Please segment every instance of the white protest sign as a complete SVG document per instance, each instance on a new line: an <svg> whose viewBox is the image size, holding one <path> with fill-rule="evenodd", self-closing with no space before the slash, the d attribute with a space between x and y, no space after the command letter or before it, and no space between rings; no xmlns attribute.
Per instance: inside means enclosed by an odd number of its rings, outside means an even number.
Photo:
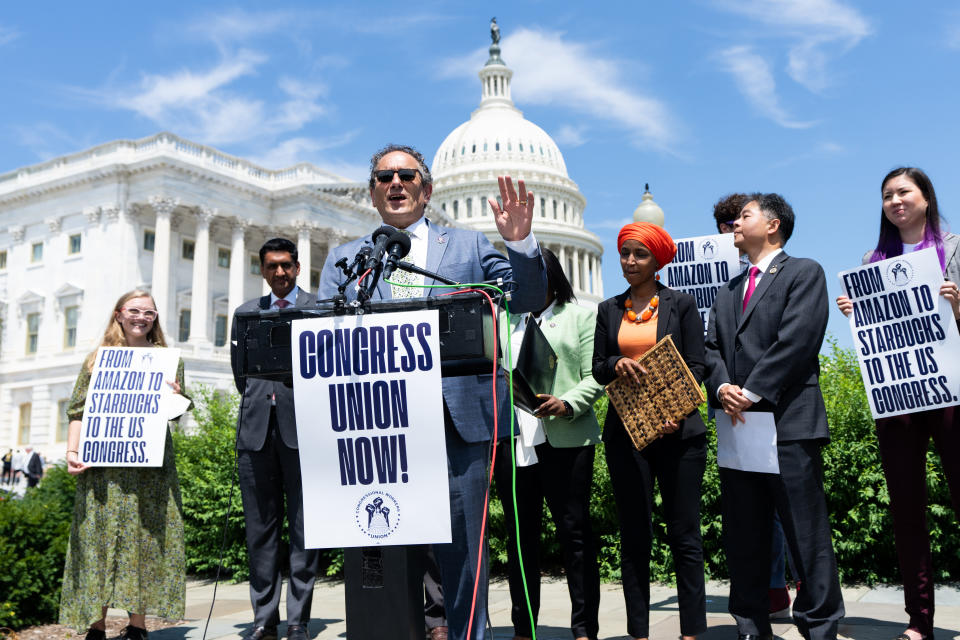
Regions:
<svg viewBox="0 0 960 640"><path fill-rule="evenodd" d="M451 534L437 310L416 311L294 320L292 329L294 396L303 489L305 547L320 548L441 543L451 542Z"/></svg>
<svg viewBox="0 0 960 640"><path fill-rule="evenodd" d="M929 248L841 272L839 276L843 292L853 303L850 325L872 414L875 419L960 404L960 338L949 302L938 294L944 278L935 249Z"/></svg>
<svg viewBox="0 0 960 640"><path fill-rule="evenodd" d="M100 347L96 355L84 407L78 455L80 462L89 466L112 467L157 467L162 465L168 421L178 398L168 383L175 380L181 350L175 348L125 347Z"/></svg>
<svg viewBox="0 0 960 640"><path fill-rule="evenodd" d="M709 312L719 287L740 273L739 253L733 243L733 234L716 234L675 240L677 253L674 259L667 265L664 279L666 286L694 296L706 334Z"/></svg>

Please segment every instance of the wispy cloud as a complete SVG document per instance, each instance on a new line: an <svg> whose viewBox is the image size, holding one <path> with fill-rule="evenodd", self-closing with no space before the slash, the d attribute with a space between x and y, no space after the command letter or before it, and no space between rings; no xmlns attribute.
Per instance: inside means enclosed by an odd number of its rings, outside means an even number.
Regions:
<svg viewBox="0 0 960 640"><path fill-rule="evenodd" d="M0 46L8 44L12 42L18 38L20 34L16 29L0 24Z"/></svg>
<svg viewBox="0 0 960 640"><path fill-rule="evenodd" d="M776 87L776 80L768 62L748 45L742 45L729 48L719 53L720 66L732 76L736 85L745 98L759 114L772 120L783 127L792 128L808 128L816 123L808 121L800 121L791 116L781 104Z"/></svg>
<svg viewBox="0 0 960 640"><path fill-rule="evenodd" d="M296 22L296 14L288 11L272 11L250 12L238 9L201 15L198 19L187 25L185 31L225 47L245 43L254 38L271 34L279 30L290 26Z"/></svg>
<svg viewBox="0 0 960 640"><path fill-rule="evenodd" d="M12 125L11 130L21 146L26 148L36 155L39 160L46 160L71 151L92 146L94 142L93 136L88 133L79 137L71 134L51 122L39 122L29 125Z"/></svg>
<svg viewBox="0 0 960 640"><path fill-rule="evenodd" d="M679 138L679 124L663 102L629 86L618 71L626 62L598 55L586 44L568 39L564 33L522 28L503 39L502 46L507 63L514 71L512 95L519 104L549 105L571 110L626 130L635 145L666 150ZM477 69L484 64L486 53L482 48L467 56L447 60L441 64L441 72L446 76L475 78Z"/></svg>
<svg viewBox="0 0 960 640"><path fill-rule="evenodd" d="M583 145L587 140L585 134L586 128L582 126L563 125L553 136L554 140L559 144L569 147L577 147Z"/></svg>
<svg viewBox="0 0 960 640"><path fill-rule="evenodd" d="M293 137L281 142L261 155L254 156L250 159L259 165L269 168L284 168L304 161L313 162L319 166L324 160L317 155L321 152L348 144L356 137L359 131L351 131L331 138Z"/></svg>
<svg viewBox="0 0 960 640"><path fill-rule="evenodd" d="M715 5L726 11L737 14L766 26L766 35L783 39L789 43L787 50L787 71L791 78L811 91L819 92L831 84L829 65L834 56L846 52L872 33L872 25L860 12L838 0L714 0Z"/></svg>
<svg viewBox="0 0 960 640"><path fill-rule="evenodd" d="M602 230L620 230L624 225L634 222L632 216L626 216L628 217L606 219L596 221L590 220L587 225L591 231Z"/></svg>

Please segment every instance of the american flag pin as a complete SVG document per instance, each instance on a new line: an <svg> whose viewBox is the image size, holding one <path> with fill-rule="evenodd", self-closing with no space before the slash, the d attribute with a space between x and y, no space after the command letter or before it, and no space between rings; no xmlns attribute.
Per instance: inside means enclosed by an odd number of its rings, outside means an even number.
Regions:
<svg viewBox="0 0 960 640"><path fill-rule="evenodd" d="M437 240L438 244L444 244L446 241L446 237L444 236L438 236Z"/></svg>
<svg viewBox="0 0 960 640"><path fill-rule="evenodd" d="M777 269L777 267L775 266L770 268L769 273L772 273L770 274L776 273Z"/></svg>

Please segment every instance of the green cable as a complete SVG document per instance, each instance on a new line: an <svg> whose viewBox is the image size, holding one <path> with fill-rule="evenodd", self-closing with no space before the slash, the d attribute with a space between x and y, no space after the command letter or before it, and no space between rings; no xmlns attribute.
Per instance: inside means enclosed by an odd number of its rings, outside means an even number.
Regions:
<svg viewBox="0 0 960 640"><path fill-rule="evenodd" d="M419 288L443 288L448 289L471 288L487 288L492 289L499 293L502 297L506 314L507 337L506 346L503 350L507 357L507 362L510 415L510 431L509 446L511 454L512 478L512 497L515 533L518 561L530 623L532 640L536 640L536 631L529 591L525 575L520 539L519 518L517 499L516 479L515 418L515 410L513 388L512 331L508 301L503 290L493 285L482 283L466 283L455 285L420 285L394 282L388 279L383 280L392 286Z"/></svg>

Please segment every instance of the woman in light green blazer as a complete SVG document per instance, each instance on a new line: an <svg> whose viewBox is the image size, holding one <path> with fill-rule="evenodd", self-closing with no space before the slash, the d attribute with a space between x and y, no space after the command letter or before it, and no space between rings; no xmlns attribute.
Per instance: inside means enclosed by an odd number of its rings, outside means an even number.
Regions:
<svg viewBox="0 0 960 640"><path fill-rule="evenodd" d="M571 600L571 629L575 638L596 639L598 634L599 576L589 510L595 444L600 441L600 428L592 406L603 391L591 374L596 311L577 306L571 286L554 254L545 248L542 252L548 275L548 296L543 309L537 312L512 317L515 350L519 347L521 334L529 322L536 322L557 356L555 380L550 394L543 394L535 415L517 409L516 470L516 508L520 519L514 519L512 456L506 451L497 457L495 477L508 529L508 568L515 639L530 638L538 616L540 593L539 545L544 499L549 507L559 537ZM523 565L522 575L517 552L517 532L518 528ZM531 606L528 610L523 584L525 577Z"/></svg>

